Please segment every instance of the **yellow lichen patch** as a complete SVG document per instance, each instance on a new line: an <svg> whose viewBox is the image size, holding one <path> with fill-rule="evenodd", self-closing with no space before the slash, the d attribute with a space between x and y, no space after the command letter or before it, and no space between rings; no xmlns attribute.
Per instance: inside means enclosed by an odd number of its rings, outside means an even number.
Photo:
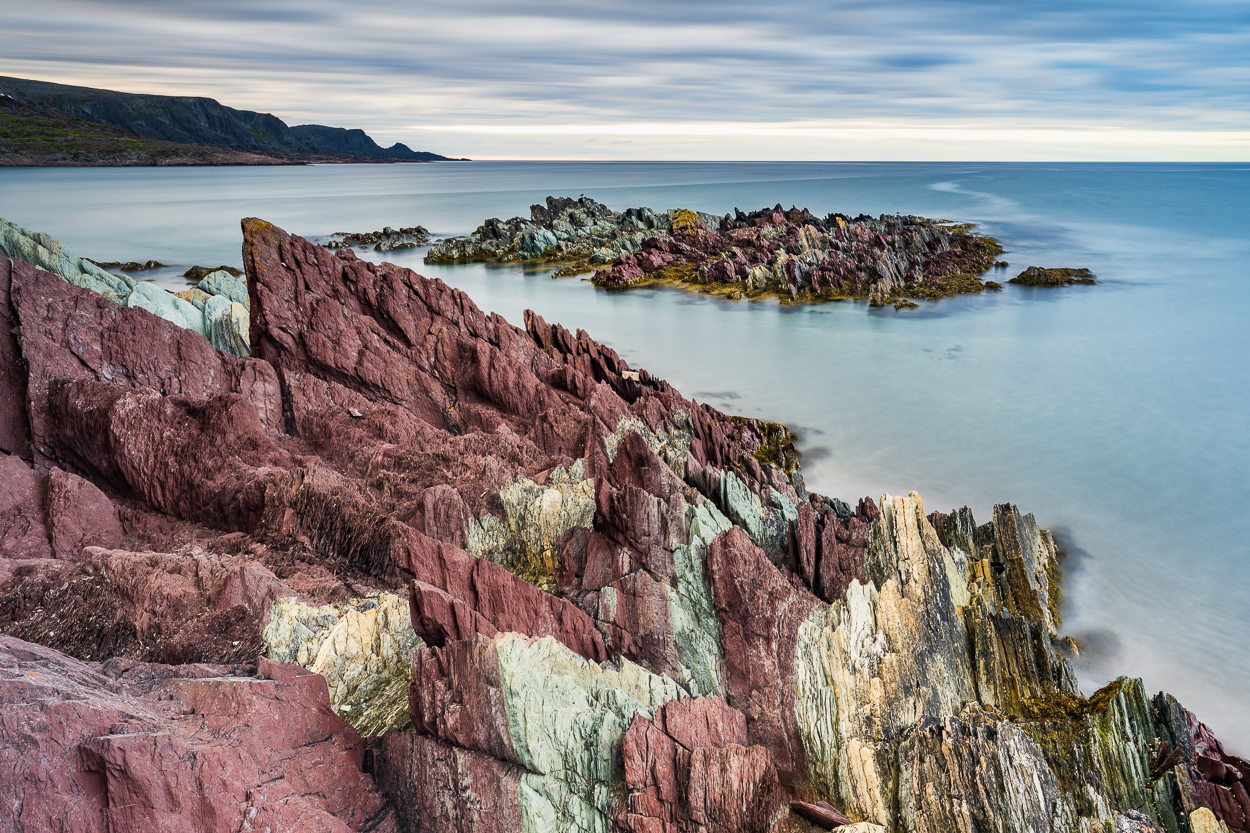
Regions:
<svg viewBox="0 0 1250 833"><path fill-rule="evenodd" d="M686 209L679 209L674 214L672 225L672 231L676 234L681 234L696 235L705 231L703 224L696 212Z"/></svg>

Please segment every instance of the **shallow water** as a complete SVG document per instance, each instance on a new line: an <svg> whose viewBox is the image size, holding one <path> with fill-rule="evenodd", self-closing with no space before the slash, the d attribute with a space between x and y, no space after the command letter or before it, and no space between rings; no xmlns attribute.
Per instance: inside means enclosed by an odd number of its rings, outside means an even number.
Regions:
<svg viewBox="0 0 1250 833"><path fill-rule="evenodd" d="M420 251L390 253L387 258L463 288L481 306L519 323L524 307L596 337L694 397L731 412L783 421L801 433L808 487L846 499L917 490L930 510L970 505L982 523L994 502L1012 501L1059 534L1068 551L1064 628L1088 647L1079 670L1086 693L1120 672L1144 677L1149 690L1169 689L1245 755L1250 746L1250 649L1240 636L1250 632L1250 518L1240 501L1250 475L1250 274L1250 167L1244 165L651 163L448 163L419 165L188 169L0 169L0 216L56 236L80 254L99 260L159 260L177 266L154 275L166 287L185 285L177 275L189 265L241 264L238 218L258 215L305 237L422 224L438 236L471 232L485 217L523 215L547 194L588 195L612 206L688 207L716 213L782 203L824 212L907 213L975 221L1006 246L1012 274L1027 265L1089 266L1100 284L1047 290L1009 286L1001 293L952 299L897 313L852 302L790 309L773 302L731 302L676 290L607 293L577 279L550 280L548 269L423 266Z"/></svg>

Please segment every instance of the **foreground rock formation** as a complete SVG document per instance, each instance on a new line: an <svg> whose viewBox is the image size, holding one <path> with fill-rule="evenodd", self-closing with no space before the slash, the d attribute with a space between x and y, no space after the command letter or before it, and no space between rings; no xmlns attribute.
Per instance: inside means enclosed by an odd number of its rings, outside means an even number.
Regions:
<svg viewBox="0 0 1250 833"><path fill-rule="evenodd" d="M858 831L1057 831L1248 829L1247 762L1226 753L1208 729L1172 699L1124 678L1085 698L1077 689L1059 627L1058 553L1052 537L1010 504L979 525L969 510L929 512L916 494L846 503L807 492L785 427L731 416L689 399L588 337L527 313L524 330L479 310L463 293L410 271L318 247L260 220L244 220L251 355L231 356L188 329L0 255L0 470L0 629L14 637L0 642L0 732L10 764L0 771L0 825L21 831L136 830L193 807L207 829L470 831L814 831L854 822ZM71 816L25 808L71 806Z"/></svg>
<svg viewBox="0 0 1250 833"><path fill-rule="evenodd" d="M90 289L118 304L145 309L166 320L204 336L217 348L237 356L248 353L249 303L247 285L223 269L206 274L195 287L180 293L167 292L150 283L136 280L125 274L111 274L90 260L78 256L49 235L30 231L0 218L0 252L43 269L75 285Z"/></svg>
<svg viewBox="0 0 1250 833"><path fill-rule="evenodd" d="M689 285L733 297L775 295L794 303L854 298L868 300L874 305L905 304L908 298L936 299L949 295L980 292L988 287L979 278L994 265L1001 248L995 240L970 234L970 227L912 216L850 217L838 213L818 218L805 209L783 210L781 206L747 214L737 210L720 218L683 209L660 214L644 207L616 213L594 200L547 197L546 206L532 205L530 219L489 220L469 237L444 240L425 257L431 263L540 260L567 264L556 276L596 269L594 283L612 289L659 282Z"/></svg>

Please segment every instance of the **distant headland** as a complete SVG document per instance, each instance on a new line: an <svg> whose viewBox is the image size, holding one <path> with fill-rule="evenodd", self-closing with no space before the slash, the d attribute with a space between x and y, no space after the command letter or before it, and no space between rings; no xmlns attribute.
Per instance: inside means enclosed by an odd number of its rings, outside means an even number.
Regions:
<svg viewBox="0 0 1250 833"><path fill-rule="evenodd" d="M288 125L274 115L228 107L211 98L137 94L0 76L0 166L246 165L279 165L318 162L409 162L464 161L425 151L415 151L400 142L384 149L362 130L316 125Z"/></svg>

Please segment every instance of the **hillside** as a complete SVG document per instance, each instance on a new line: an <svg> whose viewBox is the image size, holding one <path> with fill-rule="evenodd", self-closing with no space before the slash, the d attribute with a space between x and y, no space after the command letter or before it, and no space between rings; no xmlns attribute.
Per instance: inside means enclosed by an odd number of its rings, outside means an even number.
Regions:
<svg viewBox="0 0 1250 833"><path fill-rule="evenodd" d="M399 142L384 149L362 130L314 125L290 126L271 114L231 108L209 98L136 94L0 76L0 103L6 116L5 129L20 134L5 139L40 140L29 146L40 154L61 153L90 157L101 139L120 140L115 152L121 159L129 149L159 160L214 155L205 147L273 157L268 162L313 161L308 157L384 161L448 161L448 157L429 152L414 151ZM255 164L228 156L219 161L198 164ZM7 150L6 155L17 157L30 156L18 150ZM48 141L60 140L62 149L45 147ZM44 164L13 161L9 164ZM83 123L106 129L89 128Z"/></svg>

